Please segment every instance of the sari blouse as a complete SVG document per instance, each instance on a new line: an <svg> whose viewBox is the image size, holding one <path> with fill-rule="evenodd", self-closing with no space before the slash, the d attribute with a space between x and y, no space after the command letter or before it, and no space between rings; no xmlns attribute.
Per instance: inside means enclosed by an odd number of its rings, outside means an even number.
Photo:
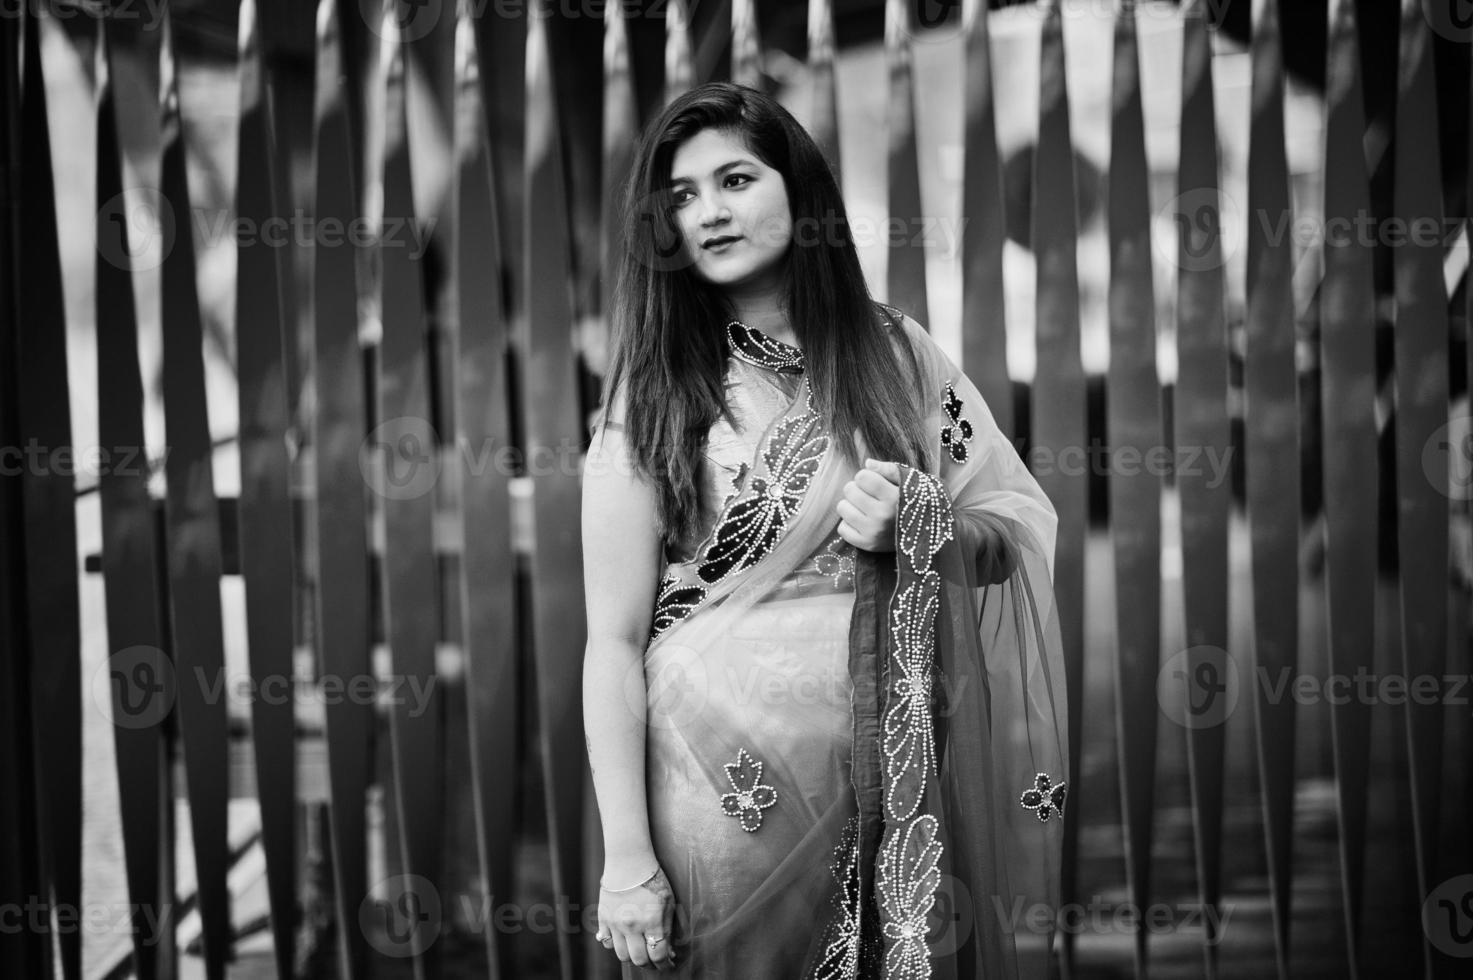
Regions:
<svg viewBox="0 0 1473 980"><path fill-rule="evenodd" d="M721 418L711 426L700 472L702 522L696 534L667 546L646 652L646 779L652 843L675 892L676 975L705 978L1013 978L1046 976L1054 942L1068 765L1065 688L1052 574L1057 519L1054 509L997 425L979 392L918 324L880 304L902 364L915 363L919 412L931 450L924 469L902 464L894 553L858 550L838 537L836 505L854 472L813 403L798 349L740 325L728 326L727 403L736 424Z"/></svg>

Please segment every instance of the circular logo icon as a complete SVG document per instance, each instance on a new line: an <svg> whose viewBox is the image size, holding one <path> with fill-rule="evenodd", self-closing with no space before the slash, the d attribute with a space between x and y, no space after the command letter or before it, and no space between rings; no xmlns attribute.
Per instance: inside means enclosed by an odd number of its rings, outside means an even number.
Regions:
<svg viewBox="0 0 1473 980"><path fill-rule="evenodd" d="M1466 43L1473 40L1473 3L1468 0L1452 0L1448 3L1431 2L1420 4L1423 15L1433 32L1444 39L1458 43Z"/></svg>
<svg viewBox="0 0 1473 980"><path fill-rule="evenodd" d="M674 216L673 203L667 190L644 195L633 206L636 240L633 244L635 258L641 263L656 272L668 272L695 266L695 259Z"/></svg>
<svg viewBox="0 0 1473 980"><path fill-rule="evenodd" d="M1436 430L1423 446L1422 461L1424 473L1433 486L1454 500L1467 501L1473 498L1473 419L1468 414L1456 415ZM1444 459L1446 466L1446 478L1443 477Z"/></svg>
<svg viewBox="0 0 1473 980"><path fill-rule="evenodd" d="M904 26L903 34L913 43L926 44L943 44L958 41L964 29L963 3L959 0L913 0L909 5L913 13Z"/></svg>
<svg viewBox="0 0 1473 980"><path fill-rule="evenodd" d="M401 958L421 955L438 937L442 923L442 909L438 891L429 880L421 876L405 874L392 877L382 882L366 896L359 909L359 924L369 944L377 951L387 956Z"/></svg>
<svg viewBox="0 0 1473 980"><path fill-rule="evenodd" d="M358 0L361 18L369 30L381 38L397 41L411 42L427 36L438 24L442 16L445 0L388 0L387 7L384 0Z"/></svg>
<svg viewBox="0 0 1473 980"><path fill-rule="evenodd" d="M934 896L934 900L927 914L927 928L928 944L932 956L946 956L959 950L971 936L975 914L972 896L965 882L953 875L943 873Z"/></svg>
<svg viewBox="0 0 1473 980"><path fill-rule="evenodd" d="M404 416L387 420L372 430L365 439L360 450L360 471L374 492L385 499L396 500L414 499L432 491L440 475L440 464L437 434L427 419Z"/></svg>
<svg viewBox="0 0 1473 980"><path fill-rule="evenodd" d="M172 206L157 188L135 187L115 195L99 206L95 231L97 252L104 261L118 269L129 272L144 272L159 267L170 253L176 239L176 222Z"/></svg>
<svg viewBox="0 0 1473 980"><path fill-rule="evenodd" d="M1430 893L1422 906L1422 920L1425 933L1432 945L1447 955L1457 958L1473 958L1473 874L1464 874L1446 880Z"/></svg>
<svg viewBox="0 0 1473 980"><path fill-rule="evenodd" d="M1243 232L1243 219L1235 200L1223 191L1210 188L1196 188L1175 197L1157 213L1157 226L1169 225L1176 234L1152 233L1153 245L1160 261L1185 271L1207 271L1223 267L1238 250Z"/></svg>
<svg viewBox="0 0 1473 980"><path fill-rule="evenodd" d="M1198 645L1182 650L1167 660L1158 673L1156 692L1161 710L1176 724L1189 729L1208 728L1223 724L1235 709L1239 699L1241 685L1236 664L1226 651L1219 647L1210 645Z"/></svg>
<svg viewBox="0 0 1473 980"><path fill-rule="evenodd" d="M110 717L115 725L128 729L144 729L159 725L172 710L177 694L174 668L168 656L156 646L136 645L115 652L95 670L91 679L91 690L95 706Z"/></svg>
<svg viewBox="0 0 1473 980"><path fill-rule="evenodd" d="M664 644L649 662L634 664L627 677L625 685L626 701L634 711L642 706L648 726L655 729L674 730L683 728L699 718L705 709L709 696L710 683L706 666L697 652L688 647Z"/></svg>

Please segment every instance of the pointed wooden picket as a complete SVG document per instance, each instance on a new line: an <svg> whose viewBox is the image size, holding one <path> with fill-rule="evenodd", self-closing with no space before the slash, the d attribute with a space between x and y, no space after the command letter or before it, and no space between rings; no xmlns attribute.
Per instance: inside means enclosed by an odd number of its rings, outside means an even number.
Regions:
<svg viewBox="0 0 1473 980"><path fill-rule="evenodd" d="M378 246L382 294L382 335L377 360L377 424L367 445L378 466L374 475L375 505L383 511L384 546L378 579L391 672L395 684L405 683L429 693L424 704L400 697L388 705L393 780L392 805L396 807L399 839L392 842L415 897L422 902L437 892L444 803L441 699L434 692L440 609L437 561L433 548L439 440L432 421L425 280L415 237L405 230L416 222L411 170L407 108L409 81L406 69L406 40L399 40L388 65L383 187L383 235ZM421 980L438 975L441 946L420 933L421 920L410 918L399 934L408 940L396 951L413 959L415 976Z"/></svg>
<svg viewBox="0 0 1473 980"><path fill-rule="evenodd" d="M291 331L284 290L290 253L284 248L238 243L235 306L241 480L237 542L244 587L249 668L256 691L270 678L294 677L293 595L295 574L293 519L287 434L290 425L287 370ZM297 892L295 705L292 699L253 698L251 706L251 726L271 920L274 960L279 976L291 975L295 959L294 909ZM240 59L240 118L237 149L236 215L256 228L290 209L281 206L290 195L276 184L274 159L289 145L274 138L275 126L269 95L271 68L263 53L279 43L284 25L272 0L245 0L241 8Z"/></svg>
<svg viewBox="0 0 1473 980"><path fill-rule="evenodd" d="M1320 290L1322 403L1336 408L1323 416L1324 504L1326 531L1325 563L1329 665L1335 676L1353 677L1374 671L1375 603L1378 568L1378 535L1365 531L1378 525L1379 506L1376 404L1375 295L1372 247L1347 233L1341 241L1327 240L1324 255L1324 278ZM1326 227L1350 227L1358 215L1370 214L1370 194L1364 146L1365 120L1360 64L1360 47L1354 0L1336 0L1327 57L1324 213ZM1344 698L1330 704L1339 835L1340 878L1346 935L1345 961L1350 978L1358 977L1367 830L1367 804L1372 704L1364 698Z"/></svg>
<svg viewBox="0 0 1473 980"><path fill-rule="evenodd" d="M1296 340L1292 271L1294 242L1278 231L1293 221L1284 135L1284 82L1278 0L1256 0L1253 19L1251 111L1248 166L1247 294L1246 349L1244 371L1245 404L1246 508L1251 550L1253 593L1253 668L1256 677L1278 678L1298 671L1299 523L1300 498ZM1277 967L1281 980L1289 976L1291 896L1291 847L1294 815L1295 699L1273 696L1273 686L1254 683L1254 713Z"/></svg>
<svg viewBox="0 0 1473 980"><path fill-rule="evenodd" d="M1395 433L1401 665L1409 687L1423 677L1440 678L1446 673L1449 564L1448 454L1425 450L1448 424L1448 323L1441 234L1428 239L1414 233L1423 223L1439 230L1444 227L1438 124L1438 93L1433 61L1433 38L1419 0L1403 0L1394 147L1394 217L1409 231L1393 250L1395 306L1394 352L1396 390ZM1427 896L1446 876L1438 861L1444 707L1441 701L1410 697L1404 707L1419 896ZM1433 977L1434 950L1424 930L1424 976Z"/></svg>
<svg viewBox="0 0 1473 980"><path fill-rule="evenodd" d="M65 315L45 83L40 45L41 22L33 16L23 19L24 77L20 99L18 163L25 179L15 209L24 244L16 257L16 358L24 367L15 377L19 436L15 444L45 448L44 465L21 467L19 480L25 518L20 534L25 565L26 617L30 623L29 648L15 646L15 656L28 659L37 784L17 794L20 800L34 799L36 822L46 842L36 855L57 907L80 907L82 866L83 731L80 622L74 465L63 465L63 457L51 455L72 445ZM82 931L70 929L57 931L62 973L69 980L80 980L82 968ZM49 944L51 930L41 930Z"/></svg>
<svg viewBox="0 0 1473 980"><path fill-rule="evenodd" d="M996 132L992 56L986 2L970 0L964 9L964 169L962 189L962 368L979 388L1000 430L1010 438L1015 434L1012 387L1008 371L1005 290L1002 259L1006 233L1001 165Z"/></svg>
<svg viewBox="0 0 1473 980"><path fill-rule="evenodd" d="M315 620L319 676L343 692L372 682L367 521L361 454L365 446L366 404L363 355L359 340L355 245L342 240L335 245L312 245L313 338L315 411L311 437L314 456L316 545ZM374 706L357 697L325 698L324 719L331 805L331 846L340 976L345 980L363 976L367 968L366 936L358 926L361 907L368 897L366 831L367 792L372 774ZM343 42L335 0L324 0L319 10L314 138L314 219L347 227L359 213L349 103L352 97L347 80L360 75L345 64L353 49Z"/></svg>
<svg viewBox="0 0 1473 980"><path fill-rule="evenodd" d="M835 68L837 53L835 38L832 0L810 0L808 8L807 34L808 52L807 61L812 98L807 129L827 158L836 181L842 189L842 178Z"/></svg>
<svg viewBox="0 0 1473 980"><path fill-rule="evenodd" d="M492 908L504 902L513 892L513 842L519 804L517 758L506 746L516 745L525 720L520 707L514 563L510 560L512 545L509 472L492 464L500 449L511 444L506 317L501 285L500 222L481 92L481 55L470 19L460 22L456 146L456 209L454 262L459 304L454 378L459 422L458 451L462 532L459 589L479 867ZM481 922L492 980L513 977L509 946L490 916Z"/></svg>
<svg viewBox="0 0 1473 980"><path fill-rule="evenodd" d="M544 1L532 15L527 41L527 117L526 200L539 202L538 220L526 223L523 273L527 296L523 402L528 460L551 460L532 474L534 543L532 567L532 656L536 666L540 739L551 844L553 900L561 922L582 893L583 790L586 778L586 753L583 748L580 683L586 629L580 608L568 606L567 597L581 594L581 567L578 522L580 483L576 467L563 447L581 445L584 430L578 419L572 338L571 253L562 155L546 19L553 5ZM557 941L561 977L572 980L578 960L569 931L558 930ZM570 770L569 760L585 760Z"/></svg>
<svg viewBox="0 0 1473 980"><path fill-rule="evenodd" d="M695 72L692 45L690 8L686 0L670 0L666 16L665 78L665 103L668 104L695 84Z"/></svg>
<svg viewBox="0 0 1473 980"><path fill-rule="evenodd" d="M928 331L932 328L927 302L925 242L929 232L921 196L916 136L916 120L911 45L914 29L910 4L903 0L887 0L885 10L885 55L888 68L887 111L888 153L887 302L908 314Z"/></svg>
<svg viewBox="0 0 1473 980"><path fill-rule="evenodd" d="M1077 791L1079 777L1083 646L1084 542L1088 524L1087 473L1065 462L1086 445L1085 381L1080 352L1080 301L1076 251L1078 235L1074 169L1060 3L1050 0L1045 9L1041 40L1038 133L1032 178L1031 240L1036 262L1036 331L1037 367L1032 396L1032 441L1042 463L1034 473L1058 514L1055 574L1070 714L1068 736L1069 770L1065 781ZM1078 806L1066 809L1061 874L1061 901L1075 902ZM1066 930L1063 935L1066 963L1072 963L1075 934Z"/></svg>
<svg viewBox="0 0 1473 980"><path fill-rule="evenodd" d="M1125 459L1150 460L1162 440L1160 386L1156 370L1156 331L1150 224L1151 213L1134 0L1123 0L1115 21L1109 194L1110 288L1110 359L1106 390L1106 422L1112 458L1122 462L1109 471L1110 521L1115 576L1116 680L1115 721L1120 756L1119 766L1127 883L1134 908L1150 907L1158 712L1140 709L1154 703L1161 644L1161 475L1150 465L1126 465ZM1134 934L1135 975L1147 976L1147 931L1138 924Z"/></svg>
<svg viewBox="0 0 1473 980"><path fill-rule="evenodd" d="M1183 40L1180 156L1174 218L1177 229L1177 342L1179 369L1174 391L1174 445L1180 460L1184 449L1199 458L1229 459L1230 438L1227 401L1228 359L1224 303L1224 257L1210 37L1205 0L1189 0L1183 11ZM1221 897L1226 701L1219 684L1229 683L1216 672L1234 669L1228 656L1228 521L1232 485L1201 465L1176 472L1176 484L1180 497L1184 607L1187 647L1183 658L1188 697L1203 696L1199 704L1185 706L1186 715L1196 719L1186 730L1199 899L1214 914ZM1203 944L1205 977L1216 978L1219 936L1213 931L1216 915L1206 917ZM1205 675L1213 680L1199 692L1192 689Z"/></svg>
<svg viewBox="0 0 1473 980"><path fill-rule="evenodd" d="M205 391L202 324L191 221L180 222L162 263L162 374L167 454L166 547L171 633L174 641L179 735L188 749L183 753L206 977L224 980L227 959L233 958L229 885L227 706L222 697L225 676L223 622L220 587L223 570L219 508L213 481L213 449ZM184 101L178 86L180 54L175 47L173 21L164 20L161 88L164 98L161 182L162 200L176 218L194 215L186 172Z"/></svg>
<svg viewBox="0 0 1473 980"><path fill-rule="evenodd" d="M141 978L177 976L171 925L162 941L151 941L150 915L156 923L172 904L171 836L166 805L171 806L166 741L176 679L167 648L160 587L162 566L144 451L143 387L138 358L138 332L133 283L134 261L147 258L130 239L118 131L117 62L139 55L136 47L115 53L115 21L102 23L102 72L98 82L96 318L99 444L113 453L129 454L132 464L104 467L98 479L102 521L102 561L109 660L104 684L110 688L123 846L131 916L134 969ZM157 197L144 206L159 207Z"/></svg>
<svg viewBox="0 0 1473 980"><path fill-rule="evenodd" d="M757 88L762 88L762 62L761 39L757 18L757 0L732 0L731 39L731 78L734 82Z"/></svg>

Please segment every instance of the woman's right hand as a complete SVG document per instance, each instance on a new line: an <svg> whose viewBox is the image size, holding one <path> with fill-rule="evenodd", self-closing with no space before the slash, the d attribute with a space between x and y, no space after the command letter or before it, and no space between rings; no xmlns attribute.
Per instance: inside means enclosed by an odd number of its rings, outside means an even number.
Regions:
<svg viewBox="0 0 1473 980"><path fill-rule="evenodd" d="M637 888L615 892L601 888L598 909L598 937L604 946L613 950L621 961L662 970L673 970L675 966L672 930L675 909L673 890L663 870L657 868L653 876Z"/></svg>

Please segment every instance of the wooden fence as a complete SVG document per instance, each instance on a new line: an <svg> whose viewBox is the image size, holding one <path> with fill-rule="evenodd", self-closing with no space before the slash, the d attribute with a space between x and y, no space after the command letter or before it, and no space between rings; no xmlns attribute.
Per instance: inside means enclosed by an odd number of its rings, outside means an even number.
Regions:
<svg viewBox="0 0 1473 980"><path fill-rule="evenodd" d="M9 3L0 22L4 227L0 248L0 638L0 975L177 977L192 952L215 979L250 941L263 939L278 975L373 975L612 976L613 961L590 938L599 854L580 723L581 621L577 464L602 362L615 198L639 125L675 93L714 77L775 88L774 64L801 68L809 102L795 108L840 170L842 26L882 21L885 74L862 79L885 110L886 150L842 159L847 187L878 166L889 216L916 218L933 195L920 103L960 109L957 357L1026 455L1061 516L1056 564L1071 706L1065 897L1072 907L1167 908L1171 927L1065 925L1059 966L1080 977L1105 964L1143 976L1450 976L1473 950L1468 607L1468 248L1457 206L1468 202L1468 25L1409 0L1398 11L1330 0L1319 38L1323 143L1314 180L1300 185L1289 167L1285 64L1304 35L1281 29L1279 3L1044 4L1027 12L1037 50L1036 130L1025 154L1003 152L996 35L1003 14L982 3L500 2L493 0L265 0L157 3ZM1082 185L1065 45L1089 31L1111 35L1107 181ZM1164 169L1149 154L1141 27L1179 47L1175 159ZM1248 119L1245 206L1222 186L1228 22L1242 24ZM894 243L880 294L931 326L927 249ZM1033 266L1029 379L1010 374L1009 283L1020 254ZM206 315L222 266L197 217L223 195L233 219L230 318ZM1086 207L1076 191L1100 195L1109 277L1103 296L1080 288ZM96 784L116 780L121 862L83 849ZM227 676L231 624L243 624L251 695L243 713L199 678ZM58 206L81 195L96 223L80 292L63 246L78 233ZM95 87L95 117L78 118L47 103L76 63ZM124 880L123 917L85 929L92 875ZM211 354L234 367L236 431L219 434ZM917 75L922 47L954 52L956 90L938 92ZM237 147L223 188L202 179L201 148L224 131ZM1081 344L1091 308L1107 325L1108 369L1087 372ZM116 771L84 767L85 728L103 713ZM74 146L95 147L93 188L56 180ZM248 851L265 862L253 916L232 884ZM1371 674L1370 695L1299 697L1294 691ZM103 666L84 672L84 634L103 620ZM216 490L221 448L238 457L238 487ZM95 553L79 543L82 508L101 513ZM273 244L265 235L304 215L311 235ZM96 479L82 476L80 431L95 432ZM224 126L208 66L233 79ZM768 44L792 29L807 39L798 60ZM97 371L78 387L79 325ZM311 699L265 697L273 682L311 690ZM1232 479L1189 460L1232 460ZM528 910L539 901L556 928L538 929ZM162 435L147 428L148 405L162 405ZM255 801L240 832L232 800ZM1325 233L1306 247L1300 219Z"/></svg>

